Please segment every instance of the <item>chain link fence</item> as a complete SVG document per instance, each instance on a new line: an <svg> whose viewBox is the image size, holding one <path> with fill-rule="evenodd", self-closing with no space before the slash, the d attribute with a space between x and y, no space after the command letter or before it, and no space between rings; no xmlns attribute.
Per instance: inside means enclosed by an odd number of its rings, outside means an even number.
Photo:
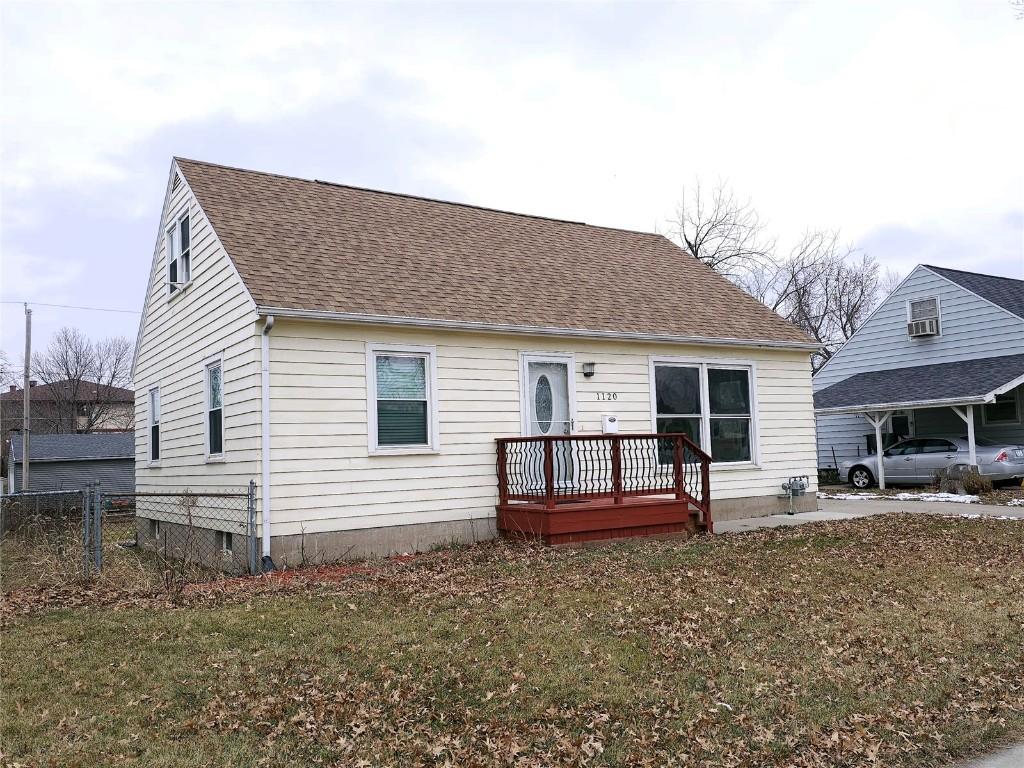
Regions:
<svg viewBox="0 0 1024 768"><path fill-rule="evenodd" d="M9 590L24 586L57 586L98 576L134 588L178 586L217 578L260 573L260 562L256 535L255 482L244 489L210 493L149 493L111 494L94 485L80 491L12 494L0 499L0 589Z"/></svg>
<svg viewBox="0 0 1024 768"><path fill-rule="evenodd" d="M85 531L85 522L91 512L89 493L83 490L48 492L26 492L0 497L0 589L6 591L24 586L55 586L81 579L90 566L86 561L89 546Z"/></svg>

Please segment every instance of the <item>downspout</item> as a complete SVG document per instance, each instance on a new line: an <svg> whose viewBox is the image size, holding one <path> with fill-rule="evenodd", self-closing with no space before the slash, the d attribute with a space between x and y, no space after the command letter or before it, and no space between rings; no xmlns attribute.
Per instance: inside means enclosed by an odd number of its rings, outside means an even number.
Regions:
<svg viewBox="0 0 1024 768"><path fill-rule="evenodd" d="M262 482L261 507L262 517L261 521L262 537L262 568L264 572L277 570L271 558L271 486L270 463L271 452L270 433L270 385L269 336L274 324L274 315L268 315L265 319L261 336L261 464Z"/></svg>

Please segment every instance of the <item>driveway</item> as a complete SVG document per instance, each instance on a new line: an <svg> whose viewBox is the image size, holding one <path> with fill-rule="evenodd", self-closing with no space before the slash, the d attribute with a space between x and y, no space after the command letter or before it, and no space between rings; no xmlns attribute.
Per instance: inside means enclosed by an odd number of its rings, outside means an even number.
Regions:
<svg viewBox="0 0 1024 768"><path fill-rule="evenodd" d="M789 515L785 514L739 520L715 522L714 529L716 534L733 533L758 529L816 522L849 519L873 515L897 512L915 512L931 514L962 515L980 515L1024 519L1024 507L1018 506L1013 507L998 505L966 504L946 502L904 501L884 499L847 500L842 499L818 499L818 511Z"/></svg>

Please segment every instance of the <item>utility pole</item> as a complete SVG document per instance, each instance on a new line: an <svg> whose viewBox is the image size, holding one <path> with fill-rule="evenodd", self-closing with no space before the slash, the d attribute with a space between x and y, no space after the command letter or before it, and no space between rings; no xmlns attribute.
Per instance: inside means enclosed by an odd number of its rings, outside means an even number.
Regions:
<svg viewBox="0 0 1024 768"><path fill-rule="evenodd" d="M29 477L30 461L29 457L30 443L30 384L31 352L31 317L32 311L25 302L25 353L23 367L23 420L22 443L23 460L22 491L28 492L29 488Z"/></svg>

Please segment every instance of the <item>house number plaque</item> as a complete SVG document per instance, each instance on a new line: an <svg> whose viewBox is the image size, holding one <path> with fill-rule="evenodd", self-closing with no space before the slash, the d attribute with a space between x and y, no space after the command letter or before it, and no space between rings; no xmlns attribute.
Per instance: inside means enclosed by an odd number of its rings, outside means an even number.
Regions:
<svg viewBox="0 0 1024 768"><path fill-rule="evenodd" d="M613 401L618 399L618 392L597 392L597 401Z"/></svg>

